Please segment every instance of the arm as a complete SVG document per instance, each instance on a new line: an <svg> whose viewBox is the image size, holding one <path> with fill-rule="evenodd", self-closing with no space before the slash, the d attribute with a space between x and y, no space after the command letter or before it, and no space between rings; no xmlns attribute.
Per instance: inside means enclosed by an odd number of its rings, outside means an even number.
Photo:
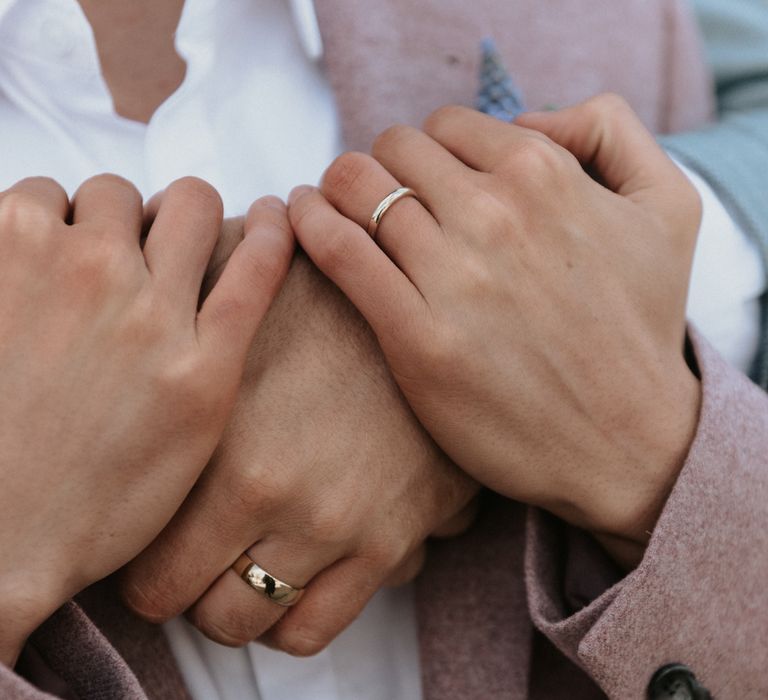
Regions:
<svg viewBox="0 0 768 700"><path fill-rule="evenodd" d="M685 662L715 697L764 697L768 679L758 663L766 634L765 615L768 604L764 591L766 557L760 544L767 523L768 473L765 467L767 406L764 394L723 361L697 332L693 333L703 389L702 411L695 441L638 568L621 581L607 569L598 551L589 562L582 557L570 574L553 577L551 563L568 551L578 532L537 511L531 511L528 539L528 580L535 621L560 648L594 675L610 695L618 697L640 696L656 670L666 662ZM768 5L758 0L695 0L717 84L719 122L702 130L663 137L663 146L707 181L743 231L755 242L764 266L768 251L768 202L763 177L768 156ZM579 590L577 569L599 567L617 584L582 609L572 606L569 590ZM764 389L768 384L768 361L760 354L751 374ZM761 347L766 348L764 321Z"/></svg>
<svg viewBox="0 0 768 700"><path fill-rule="evenodd" d="M768 674L765 667L765 640L768 636L768 560L764 544L768 522L768 396L729 365L695 332L691 331L704 394L697 433L684 466L656 526L642 562L628 575L585 607L574 609L569 591L578 589L579 572L590 566L606 567L597 551L592 558L583 546L570 576L553 576L553 556L563 557L575 532L539 510L530 512L526 560L530 604L535 624L565 653L589 672L611 698L641 698L658 668L673 662L686 664L715 698L760 698L768 695Z"/></svg>
<svg viewBox="0 0 768 700"><path fill-rule="evenodd" d="M768 198L765 193L764 177L765 165L768 160L768 5L760 0L695 0L696 6L709 58L716 80L719 118L717 123L701 130L663 137L661 142L674 156L708 181L741 228L758 244L764 264L768 263ZM761 386L768 387L768 358L760 355L752 374ZM763 336L768 329L764 323Z"/></svg>
<svg viewBox="0 0 768 700"><path fill-rule="evenodd" d="M761 613L729 620L739 610L765 611L766 558L756 551L754 531L767 525L764 449L768 424L768 399L741 375L725 367L694 334L695 354L683 360L686 285L698 225L695 191L616 100L598 100L557 114L529 115L517 122L521 132L455 109L430 118L426 132L464 162L457 162L423 135L402 129L386 134L374 153L391 172L417 190L427 206L409 200L390 212L374 246L365 235L361 188L338 190L338 179L324 180L321 194L308 188L293 196L291 212L297 237L317 262L361 307L375 329L405 393L440 444L482 483L507 496L535 505L558 517L534 510L529 535L528 589L536 624L568 655L594 677L613 698L641 697L654 672L666 662L689 663L702 681L722 697L762 697L766 681L760 663L767 622ZM635 571L589 605L571 606L561 571L569 539L580 531L590 531L617 559ZM571 151L613 191L599 189L556 148L529 129L537 129ZM585 553L576 564L577 573L609 563L592 539L582 537ZM371 183L381 165L365 160L365 175L347 181ZM341 214L352 220L332 227L344 233L330 240L325 234ZM386 288L392 308L370 304ZM698 370L706 386L700 418ZM605 579L619 579L614 565ZM620 606L613 599L626 587Z"/></svg>

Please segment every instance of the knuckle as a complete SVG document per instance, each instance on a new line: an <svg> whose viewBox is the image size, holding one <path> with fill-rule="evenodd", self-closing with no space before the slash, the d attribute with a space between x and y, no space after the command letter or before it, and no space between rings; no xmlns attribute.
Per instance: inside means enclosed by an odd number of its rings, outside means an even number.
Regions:
<svg viewBox="0 0 768 700"><path fill-rule="evenodd" d="M210 211L218 212L220 216L223 216L223 203L219 192L210 184L203 179L192 176L187 176L174 181L167 189L164 196L170 198L179 198L195 206Z"/></svg>
<svg viewBox="0 0 768 700"><path fill-rule="evenodd" d="M130 307L124 315L122 320L123 336L125 343L135 347L150 348L160 348L168 334L169 303L166 299L158 300L150 294L140 292L132 301Z"/></svg>
<svg viewBox="0 0 768 700"><path fill-rule="evenodd" d="M407 556L411 541L407 538L402 536L402 530L395 533L391 533L387 536L380 536L368 542L365 558L371 564L372 568L381 572L390 572L398 568Z"/></svg>
<svg viewBox="0 0 768 700"><path fill-rule="evenodd" d="M116 289L124 289L132 278L132 268L125 255L126 249L125 245L117 239L106 237L94 240L81 241L81 245L72 245L72 261L71 270L77 283L89 288L94 287L101 289L108 287Z"/></svg>
<svg viewBox="0 0 768 700"><path fill-rule="evenodd" d="M615 92L607 92L596 96L592 100L596 108L606 113L627 112L632 110L626 98Z"/></svg>
<svg viewBox="0 0 768 700"><path fill-rule="evenodd" d="M447 126L458 119L464 117L469 110L465 107L454 105L447 105L437 109L426 118L423 125L425 132L429 134L438 134Z"/></svg>
<svg viewBox="0 0 768 700"><path fill-rule="evenodd" d="M145 620L154 624L161 624L173 618L183 611L183 607L172 593L173 587L165 584L163 577L153 577L152 579L144 578L140 580L128 579L123 581L120 588L122 601L133 613Z"/></svg>
<svg viewBox="0 0 768 700"><path fill-rule="evenodd" d="M486 259L472 255L468 255L463 262L462 272L464 291L466 295L476 299L490 299L498 285L497 279L489 267ZM485 234L493 247L505 244L509 238L505 223L496 227L492 227ZM453 345L457 344L457 333L453 333L450 339Z"/></svg>
<svg viewBox="0 0 768 700"><path fill-rule="evenodd" d="M372 148L372 154L376 159L381 155L385 155L394 149L409 141L416 130L412 127L400 124L396 124L388 128L378 135L374 141Z"/></svg>
<svg viewBox="0 0 768 700"><path fill-rule="evenodd" d="M281 468L277 463L270 466L254 465L237 469L237 476L232 482L230 497L234 508L250 515L257 513L265 514L279 511L289 497L293 487L290 477L290 470Z"/></svg>
<svg viewBox="0 0 768 700"><path fill-rule="evenodd" d="M327 231L324 239L319 243L315 252L315 258L320 268L333 274L334 270L340 270L346 268L354 257L354 240L340 227L338 227Z"/></svg>
<svg viewBox="0 0 768 700"><path fill-rule="evenodd" d="M180 353L175 355L173 360L164 364L162 370L158 371L157 380L157 388L160 393L159 395L174 399L176 404L189 410L205 406L210 400L208 395L210 388L206 379L206 373L202 371L198 357L191 353Z"/></svg>
<svg viewBox="0 0 768 700"><path fill-rule="evenodd" d="M245 617L241 611L232 607L228 607L214 613L206 610L198 610L199 604L193 610L190 616L193 624L200 632L213 641L229 647L241 647L247 645L256 637L245 621Z"/></svg>
<svg viewBox="0 0 768 700"><path fill-rule="evenodd" d="M587 100L582 106L584 112L590 121L597 122L608 120L623 116L633 111L626 99L617 93L607 92L598 95Z"/></svg>
<svg viewBox="0 0 768 700"><path fill-rule="evenodd" d="M23 231L33 231L38 230L40 226L46 219L44 211L34 199L25 193L12 191L5 194L0 199L0 228L5 231L17 233Z"/></svg>
<svg viewBox="0 0 768 700"><path fill-rule="evenodd" d="M454 369L457 365L460 354L461 341L457 332L449 324L444 324L433 333L427 342L421 345L417 350L417 356L424 371L432 376L451 377L454 373Z"/></svg>
<svg viewBox="0 0 768 700"><path fill-rule="evenodd" d="M46 176L32 176L20 180L15 186L25 190L31 190L50 197L60 196L68 202L69 197L63 187L53 178Z"/></svg>
<svg viewBox="0 0 768 700"><path fill-rule="evenodd" d="M321 652L327 647L331 640L328 636L307 628L294 629L290 628L283 629L277 628L274 633L272 640L273 644L278 648L288 654L295 657L308 657L316 655Z"/></svg>
<svg viewBox="0 0 768 700"><path fill-rule="evenodd" d="M348 541L356 529L350 521L349 509L344 507L340 502L334 502L314 509L309 515L309 521L307 531L314 544L326 547L339 547Z"/></svg>
<svg viewBox="0 0 768 700"><path fill-rule="evenodd" d="M312 221L319 210L324 196L313 190L303 192L292 201L289 208L289 220L292 227L295 232L300 233L305 229L305 224Z"/></svg>
<svg viewBox="0 0 768 700"><path fill-rule="evenodd" d="M543 138L535 137L527 137L516 149L507 165L512 168L522 177L523 181L536 183L559 173L564 163L561 155L551 142Z"/></svg>
<svg viewBox="0 0 768 700"><path fill-rule="evenodd" d="M371 157L359 152L349 152L343 154L335 159L324 175L320 191L336 200L342 198L357 187L358 183L366 181L370 175L375 163Z"/></svg>
<svg viewBox="0 0 768 700"><path fill-rule="evenodd" d="M134 196L140 196L136 187L128 180L116 174L110 173L103 173L91 177L83 182L79 190L94 188L116 190L124 190Z"/></svg>
<svg viewBox="0 0 768 700"><path fill-rule="evenodd" d="M494 194L486 190L477 190L468 197L468 209L474 216L474 220L478 222L477 230L484 240L493 243L504 243L512 237L514 229L514 212L510 206L502 201ZM468 264L469 260L464 260L462 264Z"/></svg>

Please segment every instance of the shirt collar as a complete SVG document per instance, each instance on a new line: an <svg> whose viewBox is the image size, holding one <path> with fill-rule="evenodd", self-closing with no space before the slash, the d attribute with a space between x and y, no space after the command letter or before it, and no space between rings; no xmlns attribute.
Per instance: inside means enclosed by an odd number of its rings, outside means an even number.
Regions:
<svg viewBox="0 0 768 700"><path fill-rule="evenodd" d="M308 58L316 63L322 59L324 50L316 12L314 0L289 0L297 32L302 46Z"/></svg>

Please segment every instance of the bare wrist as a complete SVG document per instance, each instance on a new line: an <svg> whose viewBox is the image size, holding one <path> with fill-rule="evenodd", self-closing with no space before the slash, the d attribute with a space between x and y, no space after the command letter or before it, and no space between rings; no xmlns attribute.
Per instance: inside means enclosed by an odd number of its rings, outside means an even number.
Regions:
<svg viewBox="0 0 768 700"><path fill-rule="evenodd" d="M633 459L627 460L630 467L622 470L613 483L590 508L589 521L597 524L592 530L597 539L615 560L626 569L634 568L641 560L654 529L683 467L695 434L701 401L701 389L699 379L686 367L686 372L681 372L679 382L658 403L649 408L649 418L644 439L640 433Z"/></svg>

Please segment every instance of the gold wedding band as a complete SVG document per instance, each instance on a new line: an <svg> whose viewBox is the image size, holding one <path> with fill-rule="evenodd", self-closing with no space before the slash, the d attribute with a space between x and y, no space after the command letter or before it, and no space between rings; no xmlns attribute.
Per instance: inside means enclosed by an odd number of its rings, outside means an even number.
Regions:
<svg viewBox="0 0 768 700"><path fill-rule="evenodd" d="M414 190L406 187L400 187L384 198L375 210L368 224L368 233L371 238L375 240L376 234L381 221L386 213L395 203L401 199L409 196L418 199L418 197Z"/></svg>
<svg viewBox="0 0 768 700"><path fill-rule="evenodd" d="M295 605L303 595L304 589L295 588L271 575L256 564L247 555L242 554L232 567L235 571L245 582L272 602L285 607L289 607Z"/></svg>

